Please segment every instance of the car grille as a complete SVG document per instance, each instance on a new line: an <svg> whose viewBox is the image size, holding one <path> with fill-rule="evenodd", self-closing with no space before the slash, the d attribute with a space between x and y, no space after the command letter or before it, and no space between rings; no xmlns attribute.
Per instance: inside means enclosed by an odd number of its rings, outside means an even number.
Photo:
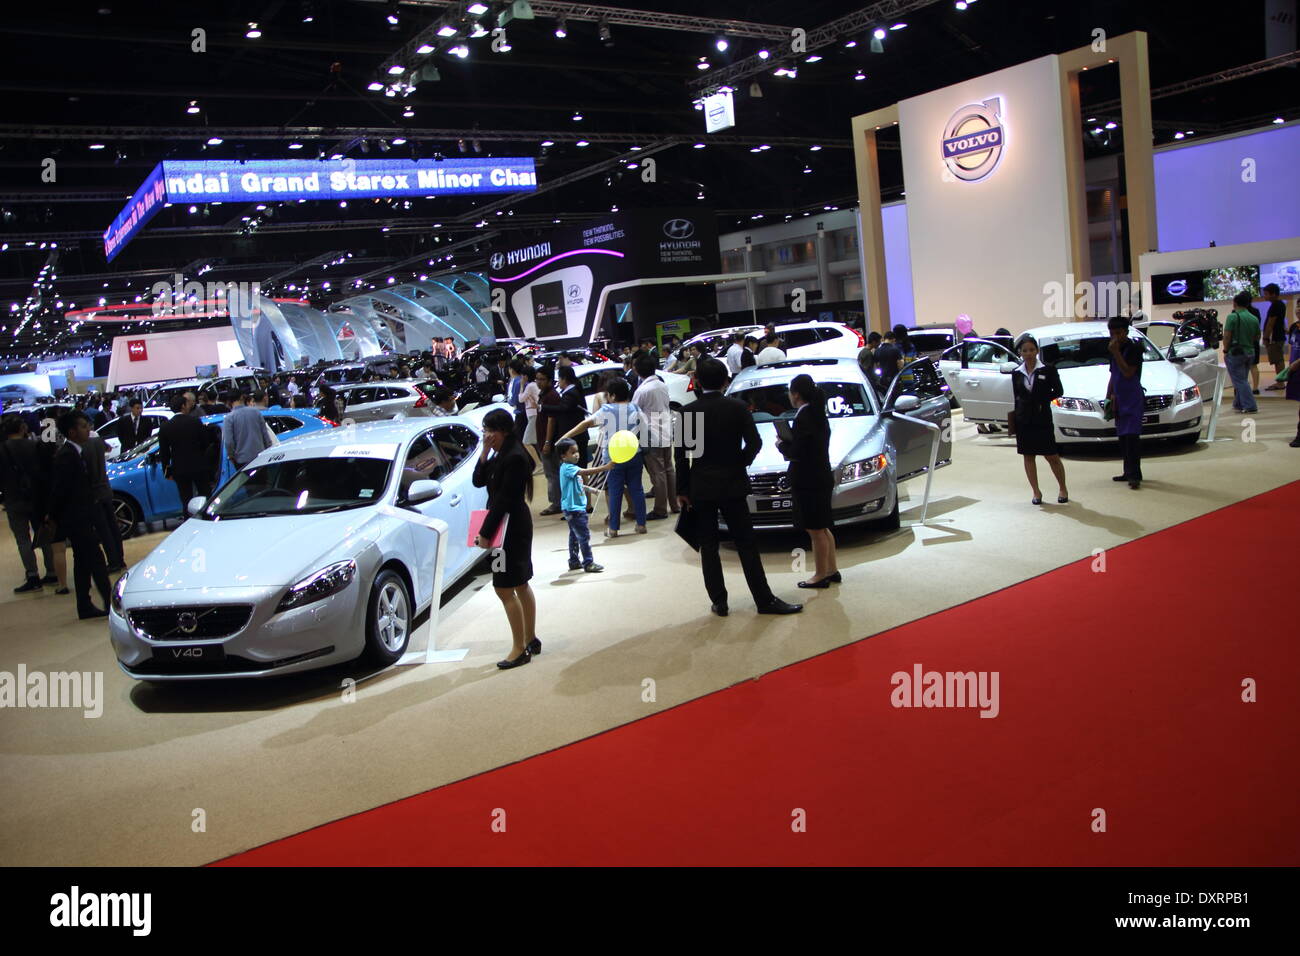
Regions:
<svg viewBox="0 0 1300 956"><path fill-rule="evenodd" d="M1145 410L1149 412L1152 411L1158 411L1170 407L1173 403L1173 395L1156 395L1154 396L1147 396L1145 400Z"/></svg>
<svg viewBox="0 0 1300 956"><path fill-rule="evenodd" d="M749 475L752 489L752 494L760 496L775 496L789 493L790 489L787 473L782 472Z"/></svg>
<svg viewBox="0 0 1300 956"><path fill-rule="evenodd" d="M227 637L247 626L254 608L250 605L211 605L207 606L182 606L133 609L130 613L131 624L145 637L161 641L188 641ZM183 627L193 628L186 631Z"/></svg>

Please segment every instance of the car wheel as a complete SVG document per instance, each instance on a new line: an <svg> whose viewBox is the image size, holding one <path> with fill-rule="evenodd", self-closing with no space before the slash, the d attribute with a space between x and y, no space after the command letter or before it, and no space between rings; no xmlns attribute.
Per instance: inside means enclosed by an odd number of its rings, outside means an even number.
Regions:
<svg viewBox="0 0 1300 956"><path fill-rule="evenodd" d="M901 525L897 490L895 490L895 499L891 513L883 519L870 523L873 529L885 531L891 531L899 529Z"/></svg>
<svg viewBox="0 0 1300 956"><path fill-rule="evenodd" d="M135 502L123 495L114 495L112 503L113 515L120 537L125 540L134 536L137 532L138 524L143 521L143 516Z"/></svg>
<svg viewBox="0 0 1300 956"><path fill-rule="evenodd" d="M383 570L376 578L372 586L368 606L366 633L366 652L372 661L387 666L397 661L405 651L409 640L413 617L410 597L404 580L393 570Z"/></svg>

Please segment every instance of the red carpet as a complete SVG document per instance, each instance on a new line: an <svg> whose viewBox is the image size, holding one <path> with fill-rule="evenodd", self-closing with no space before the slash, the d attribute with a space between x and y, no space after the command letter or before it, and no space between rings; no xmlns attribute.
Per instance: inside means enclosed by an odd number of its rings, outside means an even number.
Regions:
<svg viewBox="0 0 1300 956"><path fill-rule="evenodd" d="M1106 573L1093 573L1091 559L552 752L314 829L224 860L224 865L427 864L1295 865L1300 862L1300 826L1294 809L1300 786L1300 646L1294 585L1300 482L1108 551ZM1000 714L989 720L973 709L891 707L891 673L927 670L999 672ZM1241 701L1246 677L1258 684L1258 703ZM1094 807L1106 811L1106 833L1091 831ZM806 813L806 832L791 831L795 808ZM506 832L492 832L493 812L506 812Z"/></svg>

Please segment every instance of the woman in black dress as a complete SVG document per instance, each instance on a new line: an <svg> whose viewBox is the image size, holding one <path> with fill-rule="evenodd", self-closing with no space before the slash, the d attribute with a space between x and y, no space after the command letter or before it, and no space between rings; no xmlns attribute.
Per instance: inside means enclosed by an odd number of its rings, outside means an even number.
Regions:
<svg viewBox="0 0 1300 956"><path fill-rule="evenodd" d="M1065 473L1055 438L1051 401L1063 395L1063 386L1055 367L1040 362L1038 344L1034 338L1027 336L1018 344L1023 363L1012 373L1014 402L1014 424L1017 452L1024 457L1024 468L1033 493L1032 504L1041 505L1042 497L1038 482L1036 456L1045 457L1058 483L1058 504L1068 503Z"/></svg>
<svg viewBox="0 0 1300 956"><path fill-rule="evenodd" d="M797 583L800 588L828 588L831 583L839 583L843 580L837 567L836 546L832 531L832 509L833 475L829 458L830 427L826 413L827 396L808 374L798 374L789 385L790 402L796 411L790 427L790 440L778 440L777 448L790 463L787 474L793 496L796 524L810 535L815 559L815 574L810 580Z"/></svg>
<svg viewBox="0 0 1300 956"><path fill-rule="evenodd" d="M541 653L541 643L534 634L536 613L535 599L529 583L533 573L531 557L532 538L531 501L533 462L516 434L512 414L497 408L484 417L482 450L473 474L473 485L488 489L488 511L475 544L489 550L502 520L508 520L500 554L493 556L493 586L504 607L511 627L513 644L511 654L496 665L503 670L529 663L533 654Z"/></svg>

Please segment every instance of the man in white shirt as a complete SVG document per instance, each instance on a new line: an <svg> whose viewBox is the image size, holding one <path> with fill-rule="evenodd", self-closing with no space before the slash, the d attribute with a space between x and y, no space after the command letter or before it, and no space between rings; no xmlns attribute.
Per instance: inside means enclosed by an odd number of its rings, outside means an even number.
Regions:
<svg viewBox="0 0 1300 956"><path fill-rule="evenodd" d="M744 348L744 339L745 337L743 333L736 333L733 337L733 343L727 351L725 355L725 359L730 376L733 377L740 372L742 367L741 362L742 353Z"/></svg>
<svg viewBox="0 0 1300 956"><path fill-rule="evenodd" d="M756 365L761 366L786 360L786 353L779 348L779 339L775 332L770 332L764 340L763 347L756 356Z"/></svg>
<svg viewBox="0 0 1300 956"><path fill-rule="evenodd" d="M644 460L651 479L655 506L647 515L648 521L667 518L670 507L673 514L678 512L673 454L673 421L667 385L655 372L653 356L643 354L635 360L635 370L641 381L631 401L641 411L645 429L640 435Z"/></svg>

